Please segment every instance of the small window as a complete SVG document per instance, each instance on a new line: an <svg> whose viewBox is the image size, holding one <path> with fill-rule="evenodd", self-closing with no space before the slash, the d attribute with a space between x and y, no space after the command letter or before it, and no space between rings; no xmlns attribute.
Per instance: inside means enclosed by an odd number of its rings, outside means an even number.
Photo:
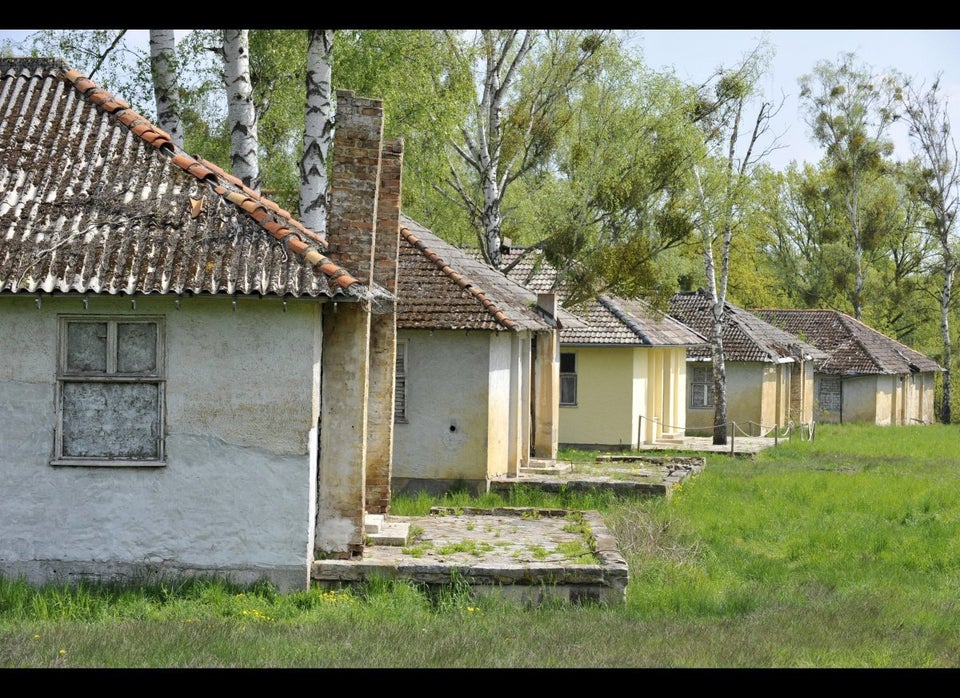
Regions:
<svg viewBox="0 0 960 698"><path fill-rule="evenodd" d="M57 421L54 465L163 465L163 448L164 377L162 354L162 321L158 318L96 318L84 317L61 317L57 383Z"/></svg>
<svg viewBox="0 0 960 698"><path fill-rule="evenodd" d="M712 365L699 365L691 367L690 374L690 407L693 409L705 409L714 407L712 377Z"/></svg>
<svg viewBox="0 0 960 698"><path fill-rule="evenodd" d="M576 361L576 353L572 353L561 352L560 357L560 405L565 406L575 406L577 403L577 384Z"/></svg>
<svg viewBox="0 0 960 698"><path fill-rule="evenodd" d="M818 400L820 411L839 413L841 409L842 402L841 381L839 377L833 377L821 376L819 382Z"/></svg>
<svg viewBox="0 0 960 698"><path fill-rule="evenodd" d="M407 423L406 410L406 370L407 342L398 342L396 349L395 380L395 406L394 423Z"/></svg>

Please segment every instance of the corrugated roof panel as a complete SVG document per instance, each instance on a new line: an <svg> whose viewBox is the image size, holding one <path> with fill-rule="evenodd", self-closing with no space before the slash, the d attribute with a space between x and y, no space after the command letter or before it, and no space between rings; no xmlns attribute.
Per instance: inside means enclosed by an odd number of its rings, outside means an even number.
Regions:
<svg viewBox="0 0 960 698"><path fill-rule="evenodd" d="M226 173L171 146L168 136L116 99L56 59L0 59L0 292L186 293L390 297L380 287L367 288L326 257L322 241L262 196L239 185ZM244 209L251 202L270 211L269 225Z"/></svg>

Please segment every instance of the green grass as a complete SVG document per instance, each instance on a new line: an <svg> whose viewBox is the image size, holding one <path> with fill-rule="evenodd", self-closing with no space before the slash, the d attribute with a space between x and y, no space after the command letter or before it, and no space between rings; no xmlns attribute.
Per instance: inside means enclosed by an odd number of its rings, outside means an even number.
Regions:
<svg viewBox="0 0 960 698"><path fill-rule="evenodd" d="M243 589L220 582L196 580L150 586L31 587L17 580L0 580L0 667L54 668L321 667L406 668L482 667L857 668L960 667L960 427L873 427L820 425L814 441L789 441L749 459L706 453L707 467L665 498L619 499L607 495L514 491L509 505L599 509L631 569L624 606L550 604L523 608L503 600L474 598L463 579L455 579L435 596L407 582L374 580L360 588L333 592L314 590L281 595L265 584ZM438 498L395 499L391 511L401 515L423 515L432 506L503 506L500 495L472 498L459 494Z"/></svg>

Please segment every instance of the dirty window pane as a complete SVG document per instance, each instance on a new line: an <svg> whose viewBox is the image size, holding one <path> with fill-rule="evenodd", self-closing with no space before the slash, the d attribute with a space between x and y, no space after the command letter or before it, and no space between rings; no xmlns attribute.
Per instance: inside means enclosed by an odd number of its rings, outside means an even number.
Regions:
<svg viewBox="0 0 960 698"><path fill-rule="evenodd" d="M701 409L713 407L712 366L694 366L689 369L691 377L690 392L690 408Z"/></svg>
<svg viewBox="0 0 960 698"><path fill-rule="evenodd" d="M576 353L560 353L560 373L576 373Z"/></svg>
<svg viewBox="0 0 960 698"><path fill-rule="evenodd" d="M107 323L88 323L72 322L67 324L67 354L66 367L69 372L106 372Z"/></svg>
<svg viewBox="0 0 960 698"><path fill-rule="evenodd" d="M155 323L120 323L117 328L118 336L118 346L117 369L119 373L153 373L156 369L157 348L156 327Z"/></svg>
<svg viewBox="0 0 960 698"><path fill-rule="evenodd" d="M138 383L84 383L65 383L63 387L63 420L62 431L63 455L71 457L136 458L158 458L159 396L159 385Z"/></svg>
<svg viewBox="0 0 960 698"><path fill-rule="evenodd" d="M576 405L577 398L576 393L577 384L575 374L571 375L560 375L560 405Z"/></svg>
<svg viewBox="0 0 960 698"><path fill-rule="evenodd" d="M395 369L395 400L394 407L395 411L394 418L394 422L406 422L405 405L405 399L406 395L405 390L406 378L405 374L406 354L407 345L403 343L398 343L396 348Z"/></svg>
<svg viewBox="0 0 960 698"><path fill-rule="evenodd" d="M833 378L821 377L819 389L819 404L821 411L840 412L842 403L841 392L841 382L839 378Z"/></svg>

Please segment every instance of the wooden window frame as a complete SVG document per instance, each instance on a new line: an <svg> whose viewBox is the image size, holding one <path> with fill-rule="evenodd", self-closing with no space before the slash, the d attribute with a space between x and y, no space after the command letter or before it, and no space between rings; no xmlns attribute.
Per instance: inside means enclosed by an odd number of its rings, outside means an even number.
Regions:
<svg viewBox="0 0 960 698"><path fill-rule="evenodd" d="M405 340L398 340L396 346L395 373L394 418L394 423L399 423L403 424L408 423L407 412L407 392L406 388L408 368L408 342Z"/></svg>
<svg viewBox="0 0 960 698"><path fill-rule="evenodd" d="M58 343L56 377L56 417L54 455L50 465L63 466L151 467L165 466L165 387L166 383L164 327L164 318L160 316L132 315L61 315L58 319ZM156 435L156 453L149 456L137 457L104 453L93 455L78 455L65 452L64 416L66 386L83 384L128 385L156 385L156 408L157 422L153 425ZM105 351L105 369L76 369L68 366L68 333L71 324L106 324ZM154 324L156 343L153 368L139 371L121 371L118 366L120 325L127 324Z"/></svg>
<svg viewBox="0 0 960 698"><path fill-rule="evenodd" d="M705 410L714 408L712 369L712 364L695 365L688 366L688 372L690 376L689 403L690 409L700 409ZM702 371L706 373L706 380L702 379L698 380L698 373ZM698 393L702 394L702 400L703 404L698 404Z"/></svg>
<svg viewBox="0 0 960 698"><path fill-rule="evenodd" d="M578 403L578 385L577 362L577 356L576 352L560 352L560 371L559 378L560 382L559 389L560 400L559 405L562 407L575 407ZM573 371L563 371L563 356L568 356L573 357ZM565 383L572 387L573 396L572 401L563 399L565 392L564 387Z"/></svg>

